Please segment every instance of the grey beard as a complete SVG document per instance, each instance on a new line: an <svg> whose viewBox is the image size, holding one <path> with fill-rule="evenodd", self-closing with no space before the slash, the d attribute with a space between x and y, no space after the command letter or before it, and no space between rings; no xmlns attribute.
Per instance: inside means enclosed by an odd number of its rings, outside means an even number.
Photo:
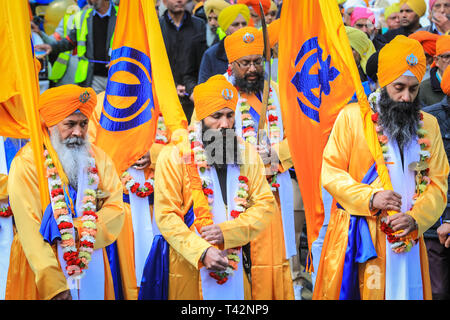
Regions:
<svg viewBox="0 0 450 320"><path fill-rule="evenodd" d="M84 140L81 138L75 137L67 138L63 141L57 128L56 127L50 131L50 137L51 143L57 154L60 162L71 186L77 189L78 187L78 176L80 169L85 167L88 163L90 145L87 138Z"/></svg>
<svg viewBox="0 0 450 320"><path fill-rule="evenodd" d="M381 91L380 101L378 105L379 111L380 124L392 139L396 140L400 149L403 150L403 147L408 145L416 136L419 122L420 107L418 97L412 102L394 102L389 96L385 88L384 87Z"/></svg>
<svg viewBox="0 0 450 320"><path fill-rule="evenodd" d="M212 165L219 169L225 169L228 164L241 164L241 157L236 134L234 129L227 129L213 130L204 125L202 120L202 142L203 142L208 165Z"/></svg>

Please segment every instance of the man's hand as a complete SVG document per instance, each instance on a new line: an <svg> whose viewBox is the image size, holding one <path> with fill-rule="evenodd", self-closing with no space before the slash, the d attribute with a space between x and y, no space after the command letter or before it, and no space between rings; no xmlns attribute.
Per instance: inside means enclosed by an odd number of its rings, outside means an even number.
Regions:
<svg viewBox="0 0 450 320"><path fill-rule="evenodd" d="M39 44L34 46L35 51L38 51L45 52L44 56L49 55L51 53L52 49L51 45L47 44Z"/></svg>
<svg viewBox="0 0 450 320"><path fill-rule="evenodd" d="M446 247L446 248L450 248L450 235L449 237L450 229L450 223L444 223L438 227L437 232L439 239L440 243Z"/></svg>
<svg viewBox="0 0 450 320"><path fill-rule="evenodd" d="M227 257L223 255L222 251L221 251L214 247L208 247L210 248L206 249L206 253L204 258L202 262L208 270L223 271L228 267L228 259Z"/></svg>
<svg viewBox="0 0 450 320"><path fill-rule="evenodd" d="M399 238L408 235L408 234L416 229L416 223L413 217L405 213L398 213L391 216L387 216L387 218L386 223L391 226L394 232L397 231L402 230L404 231L397 235L394 235Z"/></svg>
<svg viewBox="0 0 450 320"><path fill-rule="evenodd" d="M444 33L450 30L450 20L448 20L446 15L438 12L434 12L432 16L432 21L440 30L440 31Z"/></svg>
<svg viewBox="0 0 450 320"><path fill-rule="evenodd" d="M185 86L181 85L177 85L176 88L178 96L182 97L186 95L186 90Z"/></svg>
<svg viewBox="0 0 450 320"><path fill-rule="evenodd" d="M149 166L151 162L150 159L150 152L147 152L146 154L133 164L133 167L138 170L142 170Z"/></svg>
<svg viewBox="0 0 450 320"><path fill-rule="evenodd" d="M218 225L210 225L208 226L204 226L201 230L201 237L213 245L220 245L224 243L223 233Z"/></svg>
<svg viewBox="0 0 450 320"><path fill-rule="evenodd" d="M71 295L70 290L66 290L66 291L61 292L52 298L51 300L72 300L72 296Z"/></svg>
<svg viewBox="0 0 450 320"><path fill-rule="evenodd" d="M373 209L390 210L397 211L401 211L401 195L393 191L389 190L384 190L386 191L380 191L375 194L373 198Z"/></svg>

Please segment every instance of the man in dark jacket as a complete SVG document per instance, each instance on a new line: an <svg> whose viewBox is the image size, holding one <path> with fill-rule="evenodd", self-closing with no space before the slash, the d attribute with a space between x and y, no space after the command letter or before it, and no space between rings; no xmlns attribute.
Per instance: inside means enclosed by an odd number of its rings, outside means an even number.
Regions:
<svg viewBox="0 0 450 320"><path fill-rule="evenodd" d="M205 51L201 61L198 80L198 84L205 82L212 76L218 74L224 74L228 68L228 61L224 46L224 39L213 45ZM242 4L237 4L229 6L221 11L218 21L220 28L228 35L242 28L247 26L250 18L250 12L247 6Z"/></svg>
<svg viewBox="0 0 450 320"><path fill-rule="evenodd" d="M194 105L190 97L195 86L197 84L198 72L203 54L206 49L206 29L205 22L201 19L191 15L188 11L183 8L188 0L162 0L167 9L159 20L163 37L165 44L167 53L178 95L187 119L191 117Z"/></svg>
<svg viewBox="0 0 450 320"><path fill-rule="evenodd" d="M447 236L449 232L448 224L450 224L450 195L447 190L447 206L439 220L429 229L424 233L424 237L427 249L429 261L430 276L433 299L450 299L450 248L443 246L446 240L442 230L446 229ZM450 86L450 68L447 68L442 78L441 86L446 95L442 101L436 104L424 108L423 110L431 114L437 118L439 125L447 157L450 157L450 108L449 104ZM439 238L445 240L440 242ZM448 182L450 183L450 178Z"/></svg>

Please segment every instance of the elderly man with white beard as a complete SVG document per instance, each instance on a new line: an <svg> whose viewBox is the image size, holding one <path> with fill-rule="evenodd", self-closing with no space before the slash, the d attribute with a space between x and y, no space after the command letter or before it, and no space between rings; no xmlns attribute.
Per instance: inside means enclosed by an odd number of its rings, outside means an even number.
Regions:
<svg viewBox="0 0 450 320"><path fill-rule="evenodd" d="M41 95L39 103L39 112L43 121L44 163L47 173L47 181L50 197L48 204L44 209L41 203L38 179L32 149L30 143L21 149L12 163L8 184L11 207L15 213L15 222L17 230L11 249L11 258L6 291L6 299L28 300L45 299L65 300L78 299L97 300L114 299L113 283L105 248L116 240L124 221L122 186L112 161L104 152L95 146L89 144L87 131L89 119L96 103L96 93L90 88L84 88L74 85L66 85L47 90Z"/></svg>

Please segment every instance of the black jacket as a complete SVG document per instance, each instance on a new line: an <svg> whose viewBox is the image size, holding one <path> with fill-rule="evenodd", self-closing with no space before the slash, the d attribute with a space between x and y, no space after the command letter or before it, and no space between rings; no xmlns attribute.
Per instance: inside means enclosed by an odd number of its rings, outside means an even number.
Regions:
<svg viewBox="0 0 450 320"><path fill-rule="evenodd" d="M420 84L419 99L423 107L430 106L435 104L440 103L445 96L441 88L440 83L437 77L438 67L434 67L430 69L430 77L424 81Z"/></svg>
<svg viewBox="0 0 450 320"><path fill-rule="evenodd" d="M201 19L191 15L187 10L180 28L177 30L176 26L172 23L166 10L159 20L163 37L165 44L168 57L174 80L176 85L180 84L186 86L186 90L190 95L197 82L198 72L203 54L206 49L206 29L205 22Z"/></svg>
<svg viewBox="0 0 450 320"><path fill-rule="evenodd" d="M223 74L227 71L228 67L228 61L224 45L224 38L220 42L213 45L205 51L201 63L199 73L198 82L199 84L205 82L212 76L219 74Z"/></svg>
<svg viewBox="0 0 450 320"><path fill-rule="evenodd" d="M427 112L431 114L436 117L439 124L445 150L448 158L450 159L450 111L449 100L446 95L445 98L440 102L436 104L423 108L423 111ZM436 230L440 224L439 219L431 228L424 233L424 236L430 238L437 238ZM442 215L442 220L450 220L450 195L447 191L447 206ZM450 176L448 182L450 186Z"/></svg>

